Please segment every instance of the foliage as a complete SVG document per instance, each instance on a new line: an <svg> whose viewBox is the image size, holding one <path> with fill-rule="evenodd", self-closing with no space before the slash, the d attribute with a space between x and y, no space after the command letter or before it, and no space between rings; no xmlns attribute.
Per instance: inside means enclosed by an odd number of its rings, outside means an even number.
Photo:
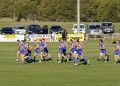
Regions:
<svg viewBox="0 0 120 86"><path fill-rule="evenodd" d="M0 0L0 17L12 17L12 19L15 14L17 18L22 18L26 19L28 18L28 14L33 14L37 15L37 20L42 21L76 21L77 19L77 0ZM99 22L103 21L107 21L118 22L120 21L120 1L118 0L79 0L81 1L80 5L81 11L81 21L86 22L95 22L99 21Z"/></svg>

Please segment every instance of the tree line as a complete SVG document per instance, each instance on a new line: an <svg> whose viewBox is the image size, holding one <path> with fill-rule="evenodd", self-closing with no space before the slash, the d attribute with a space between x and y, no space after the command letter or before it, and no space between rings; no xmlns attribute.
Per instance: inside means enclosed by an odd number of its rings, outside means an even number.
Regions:
<svg viewBox="0 0 120 86"><path fill-rule="evenodd" d="M0 0L0 16L1 18L5 17L9 17L13 18L15 17L19 20L23 18L27 20L29 18L33 20L46 21L76 21L77 19L77 0ZM120 0L80 0L80 6L81 10L80 11L81 21L86 22L97 22L106 21L119 22L120 20Z"/></svg>

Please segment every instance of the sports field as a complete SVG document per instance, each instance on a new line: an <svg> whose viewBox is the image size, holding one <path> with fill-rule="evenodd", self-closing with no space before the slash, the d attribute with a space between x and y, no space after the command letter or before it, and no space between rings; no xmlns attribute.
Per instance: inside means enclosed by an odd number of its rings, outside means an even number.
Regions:
<svg viewBox="0 0 120 86"><path fill-rule="evenodd" d="M15 62L17 48L17 44L15 43L0 43L0 86L119 86L120 78L119 73L120 75L120 66L119 64L117 65L114 64L114 52L112 43L111 42L113 41L105 41L106 47L107 47L107 51L110 56L110 62L107 63L99 62L96 60L99 54L99 50L97 45L98 41L87 41L89 42L84 42L84 49L83 51L89 59L91 64L89 65L84 65L74 66L72 62L68 63L64 63L60 64L57 63L57 43L48 43L50 53L51 53L54 59L54 61L48 61L40 63L30 64L26 64L22 65L17 62ZM33 46L32 42L31 45Z"/></svg>
<svg viewBox="0 0 120 86"><path fill-rule="evenodd" d="M110 56L110 61L107 63L99 62L95 59L97 59L99 55L98 41L96 40L91 40L82 43L84 44L83 51L85 54L89 59L91 64L89 65L84 65L74 66L72 62L68 63L64 63L60 64L57 63L57 52L58 54L57 47L57 43L53 42L54 43L48 43L49 52L51 53L54 59L53 61L47 61L40 63L30 64L26 63L23 65L22 65L15 61L16 57L17 45L17 43L0 43L0 86L119 86L120 84L120 64L116 65L114 63L114 51L113 47L112 42L111 40L104 40L107 50L107 52ZM0 26L5 26L5 24L8 26L12 26L16 24L19 25L26 25L29 23L5 23L4 25L0 24ZM71 32L71 28L73 23L60 23L63 27L67 27L70 29L66 29ZM39 23L40 25L42 24L43 25L47 24L47 23ZM49 23L48 24L50 25L54 24L54 23ZM34 46L33 43L30 43L30 45ZM120 25L116 23L117 27ZM33 52L34 54L34 50L33 48ZM59 23L55 23L56 24L59 24ZM119 30L118 28L117 31Z"/></svg>

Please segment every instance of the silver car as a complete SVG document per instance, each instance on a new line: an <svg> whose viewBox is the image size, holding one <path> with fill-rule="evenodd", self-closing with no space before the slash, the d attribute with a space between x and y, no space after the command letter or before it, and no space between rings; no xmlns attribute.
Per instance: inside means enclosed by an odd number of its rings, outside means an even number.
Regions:
<svg viewBox="0 0 120 86"><path fill-rule="evenodd" d="M103 37L103 34L102 29L101 29L99 24L93 24L95 23L91 24L88 24L87 27L87 32L90 37Z"/></svg>

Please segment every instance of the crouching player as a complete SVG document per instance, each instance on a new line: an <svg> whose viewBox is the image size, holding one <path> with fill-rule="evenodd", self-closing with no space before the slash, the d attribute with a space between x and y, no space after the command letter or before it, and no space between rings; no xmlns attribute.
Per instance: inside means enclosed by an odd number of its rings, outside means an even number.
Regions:
<svg viewBox="0 0 120 86"><path fill-rule="evenodd" d="M34 40L34 44L35 48L34 59L33 58L34 63L36 60L36 56L39 56L40 58L40 50L39 46L36 42L36 40Z"/></svg>
<svg viewBox="0 0 120 86"><path fill-rule="evenodd" d="M101 38L99 41L100 54L98 60L99 61L101 61L101 59L104 59L104 62L108 62L109 60L109 56L106 52L106 49L104 44Z"/></svg>
<svg viewBox="0 0 120 86"><path fill-rule="evenodd" d="M118 64L120 62L119 53L119 47L115 41L113 42L114 46L114 48L115 52L114 50L115 54L115 64Z"/></svg>
<svg viewBox="0 0 120 86"><path fill-rule="evenodd" d="M59 59L58 63L62 63L62 62L64 58L68 61L66 62L69 62L69 59L67 55L66 54L66 43L62 40L64 39L60 39L58 42L58 47L59 51L58 55Z"/></svg>
<svg viewBox="0 0 120 86"><path fill-rule="evenodd" d="M30 46L27 42L25 45L26 49L26 53L24 58L28 63L32 63L33 61L31 56L32 54L32 46Z"/></svg>

